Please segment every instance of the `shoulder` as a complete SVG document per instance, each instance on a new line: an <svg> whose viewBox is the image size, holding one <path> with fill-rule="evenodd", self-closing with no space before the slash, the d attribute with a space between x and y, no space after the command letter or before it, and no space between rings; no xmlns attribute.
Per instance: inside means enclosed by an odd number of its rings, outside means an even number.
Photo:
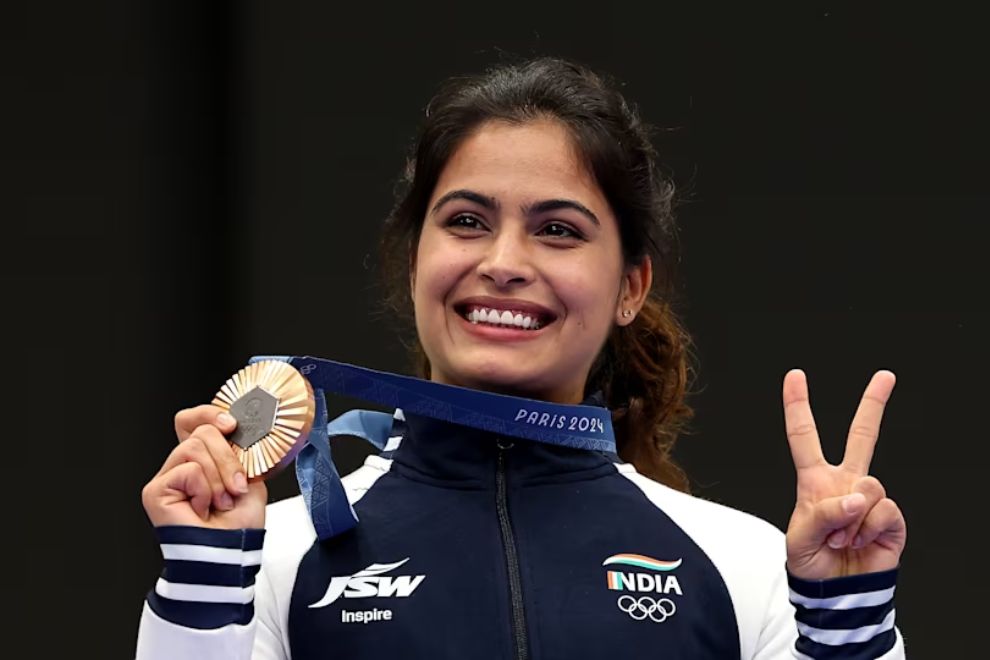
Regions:
<svg viewBox="0 0 990 660"><path fill-rule="evenodd" d="M631 482L659 509L684 531L715 560L722 559L722 563L736 564L743 558L752 566L754 562L778 570L783 564L785 556L784 536L782 531L767 521L749 513L673 489L640 474L630 464L617 465L618 471Z"/></svg>
<svg viewBox="0 0 990 660"><path fill-rule="evenodd" d="M375 484L379 479L390 471L392 464L392 460L378 455L369 455L362 466L345 476L341 480L349 502L353 505L359 501Z"/></svg>
<svg viewBox="0 0 990 660"><path fill-rule="evenodd" d="M785 566L786 550L784 534L772 524L754 515L667 487L640 474L630 465L616 465L619 472L628 479L660 510L691 538L712 562L719 573L733 603L744 658L750 656L773 619L779 627L781 621L790 621L792 616L787 599Z"/></svg>

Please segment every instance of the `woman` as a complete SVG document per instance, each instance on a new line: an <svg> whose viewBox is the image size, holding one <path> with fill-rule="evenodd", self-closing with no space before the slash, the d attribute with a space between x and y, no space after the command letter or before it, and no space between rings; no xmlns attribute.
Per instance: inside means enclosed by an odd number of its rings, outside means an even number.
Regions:
<svg viewBox="0 0 990 660"><path fill-rule="evenodd" d="M619 455L507 438L398 411L386 452L343 480L360 523L349 533L319 540L303 497L267 506L264 484L248 485L225 440L235 423L209 405L182 411L175 417L179 444L142 493L147 512L162 541L167 568L144 609L137 657L256 658L599 658L903 657L903 644L893 623L893 583L906 536L903 516L867 470L894 375L880 371L867 386L841 466L824 462L801 371L784 377L784 418L798 477L798 499L786 536L757 518L685 494L686 479L669 455L679 427L686 419L687 339L667 301L674 247L670 184L659 175L646 129L617 92L588 70L560 60L542 59L450 82L430 103L403 195L386 224L384 244L399 300L411 301L427 378L439 383L565 404L604 405L611 409Z"/></svg>

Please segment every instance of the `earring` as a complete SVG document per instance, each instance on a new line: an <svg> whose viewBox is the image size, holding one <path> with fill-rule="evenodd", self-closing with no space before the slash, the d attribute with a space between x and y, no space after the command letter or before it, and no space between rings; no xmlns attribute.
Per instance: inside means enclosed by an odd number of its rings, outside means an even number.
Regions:
<svg viewBox="0 0 990 660"><path fill-rule="evenodd" d="M622 316L625 318L628 318L632 316L632 311L627 309L622 312Z"/></svg>

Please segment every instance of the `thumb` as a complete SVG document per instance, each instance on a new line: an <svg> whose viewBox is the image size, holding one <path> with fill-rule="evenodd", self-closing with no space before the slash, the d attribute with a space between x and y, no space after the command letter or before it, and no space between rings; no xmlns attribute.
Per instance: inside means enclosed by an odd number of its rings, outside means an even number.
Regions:
<svg viewBox="0 0 990 660"><path fill-rule="evenodd" d="M230 522L235 522L239 527L254 528L264 528L264 522L268 495L266 485L263 480L258 480L248 484L248 492L235 498L233 516Z"/></svg>
<svg viewBox="0 0 990 660"><path fill-rule="evenodd" d="M267 499L267 488L263 481L259 480L248 485L248 492L234 497L234 505L232 510L215 512L214 526L225 529L264 528Z"/></svg>

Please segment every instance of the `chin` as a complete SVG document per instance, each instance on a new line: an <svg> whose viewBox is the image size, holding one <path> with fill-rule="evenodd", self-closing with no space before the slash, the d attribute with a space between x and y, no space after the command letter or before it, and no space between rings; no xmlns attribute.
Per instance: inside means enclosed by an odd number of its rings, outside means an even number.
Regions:
<svg viewBox="0 0 990 660"><path fill-rule="evenodd" d="M467 375L467 380L473 383L475 387L483 389L494 388L529 389L537 386L536 379L531 374L505 369L493 369L473 372Z"/></svg>
<svg viewBox="0 0 990 660"><path fill-rule="evenodd" d="M554 387L552 383L548 383L542 374L537 373L530 369L525 371L502 368L495 369L487 369L464 374L464 383L470 388L521 397L542 400L555 400L553 392L561 390L560 386Z"/></svg>

